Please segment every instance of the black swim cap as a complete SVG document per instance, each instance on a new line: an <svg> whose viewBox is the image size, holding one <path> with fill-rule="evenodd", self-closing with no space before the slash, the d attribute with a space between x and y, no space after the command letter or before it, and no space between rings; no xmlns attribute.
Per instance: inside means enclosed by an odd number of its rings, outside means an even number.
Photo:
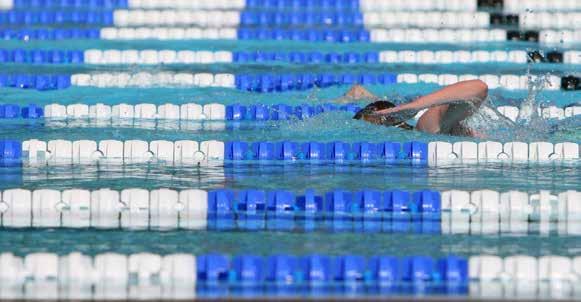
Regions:
<svg viewBox="0 0 581 302"><path fill-rule="evenodd" d="M377 101L368 105L364 108L357 112L353 118L360 120L364 120L371 123L379 125L389 126L393 126L398 127L404 129L411 130L414 128L405 122L405 120L402 120L395 115L377 115L376 112L378 111L395 107L395 104L388 101L383 100L381 101Z"/></svg>

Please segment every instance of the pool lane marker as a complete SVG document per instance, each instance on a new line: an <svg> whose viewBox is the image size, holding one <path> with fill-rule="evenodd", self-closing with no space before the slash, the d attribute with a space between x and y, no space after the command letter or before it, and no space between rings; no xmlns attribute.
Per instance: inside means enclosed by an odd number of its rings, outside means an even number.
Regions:
<svg viewBox="0 0 581 302"><path fill-rule="evenodd" d="M509 31L502 29L415 29L403 28L360 30L323 30L317 29L301 30L264 29L242 28L211 28L155 27L121 28L112 27L83 29L77 28L54 29L50 28L20 29L10 29L0 30L0 37L4 40L66 40L75 39L130 40L260 40L281 41L279 40L341 43L363 42L386 43L447 43L519 41L538 42L546 44L575 43L580 41L579 29L567 30L545 30Z"/></svg>
<svg viewBox="0 0 581 302"><path fill-rule="evenodd" d="M529 82L538 76L508 74L502 75L484 74L480 75L470 74L421 74L405 73L401 74L383 73L341 73L299 74L295 73L283 74L232 74L222 73L218 74L204 73L143 72L133 73L118 72L108 73L100 73L63 75L45 74L41 75L21 74L0 74L0 87L45 90L66 89L72 86L81 87L119 88L137 87L142 88L165 87L185 88L202 87L235 88L242 90L262 93L279 92L294 90L307 90L314 87L325 88L333 86L358 84L367 85L383 85L424 83L444 86L453 84L459 81L479 79L485 82L490 89L525 90L529 88ZM569 91L581 89L581 82L579 78L573 75L558 76L552 75L546 77L545 90L561 90Z"/></svg>
<svg viewBox="0 0 581 302"><path fill-rule="evenodd" d="M473 12L481 10L487 11L493 9L500 10L506 13L523 13L527 11L542 12L568 12L581 10L581 4L575 1L565 0L555 0L548 3L541 1L501 0L482 1L472 0L429 1L421 0L396 1L388 0L335 1L303 1L267 0L226 0L202 1L176 0L172 1L160 0L134 0L130 1L124 0L89 1L83 2L76 1L68 2L36 1L24 0L1 0L0 9L5 10L15 8L28 8L32 7L46 9L50 8L83 9L120 9L124 8L133 9L146 9L150 10L159 9L202 10L238 10L246 8L250 9L285 10L299 9L314 10L326 9L331 11L348 9L366 12L389 11L440 11L463 12Z"/></svg>
<svg viewBox="0 0 581 302"><path fill-rule="evenodd" d="M392 164L405 163L420 166L432 166L456 164L517 163L544 163L565 164L580 157L580 149L578 143L570 142L551 143L547 142L502 142L486 141L482 142L464 141L452 143L440 141L425 142L364 142L348 143L340 141L330 142L299 142L285 141L273 142L261 141L255 142L233 141L225 142L212 140L199 142L191 140L170 141L160 140L151 141L133 140L122 141L114 140L84 140L72 141L60 139L47 141L33 139L24 141L0 140L0 159L3 165L19 166L23 164L42 165L80 164L104 162L131 164L131 163L160 162L168 165L187 166L202 164L211 164L255 162L298 162L316 164L331 164L340 165L352 163L367 164Z"/></svg>
<svg viewBox="0 0 581 302"><path fill-rule="evenodd" d="M422 256L397 257L381 254L371 257L349 254L340 256L318 255L299 256L288 254L261 256L249 254L243 255L174 253L167 254L143 253L124 254L112 252L89 255L78 252L61 255L53 253L28 253L21 256L10 253L0 253L0 261L3 265L5 292L17 299L83 299L90 297L103 300L136 299L183 299L227 297L232 298L242 291L247 298L268 295L291 297L318 296L322 293L336 295L355 294L404 296L412 294L426 296L437 296L446 295L478 297L500 297L511 299L536 297L560 299L577 297L573 286L577 280L581 258L552 255L537 257L522 255L499 256L486 254L464 257L449 255L439 258ZM301 276L316 276L307 279Z"/></svg>
<svg viewBox="0 0 581 302"><path fill-rule="evenodd" d="M80 103L67 105L55 104L48 104L43 107L35 104L30 104L23 106L0 103L0 119L27 119L31 120L44 119L48 121L57 121L70 120L78 122L87 121L94 121L101 125L113 124L117 120L127 122L134 121L138 122L155 120L174 121L256 121L306 119L328 112L346 112L354 114L361 109L361 104L344 104L322 103L314 105L305 104L295 105L284 104L266 105L259 104L249 105L234 104L226 105L216 103L204 104L189 103L183 104L173 104L169 103L158 105L147 103L143 103L132 105L123 103L112 105L107 105L100 103L89 105ZM581 106L574 104L563 108L552 106L539 108L538 112L539 116L545 119L556 119L560 120L573 117L581 114ZM495 109L504 116L514 122L518 119L520 108L513 106L500 106ZM421 110L416 116L416 120L422 115L425 110ZM495 116L494 112L490 114L491 118Z"/></svg>
<svg viewBox="0 0 581 302"><path fill-rule="evenodd" d="M574 290L574 285L581 272L579 265L581 257L511 255L503 257L483 254L466 257L449 255L439 258L424 256L397 257L380 253L372 257L349 254L340 256L318 255L297 255L285 254L262 256L249 254L243 255L174 253L167 254L143 253L122 254L114 252L89 255L74 251L68 254L42 253L27 253L23 255L8 253L0 254L5 280L0 286L13 299L85 299L89 297L102 300L185 299L216 297L232 298L241 293L246 297L273 296L296 297L328 295L385 295L404 296L408 295L437 296L445 295L479 297L499 297L510 299L537 297L561 299L578 297ZM302 276L317 276L308 278Z"/></svg>
<svg viewBox="0 0 581 302"><path fill-rule="evenodd" d="M293 52L282 51L278 52L258 51L251 52L237 51L223 51L159 50L147 49L141 50L131 49L127 50L107 49L103 50L95 49L89 49L84 51L74 50L40 50L2 49L0 53L0 63L33 64L79 64L102 65L115 65L138 64L142 65L199 64L254 64L283 63L306 64L371 64L386 63L429 64L513 63L517 64L534 63L581 64L581 52L573 50L563 51L535 51L513 50L509 51L501 50L477 50L473 51L461 50L398 50L386 50L375 52L320 52L316 51L306 52L297 51Z"/></svg>
<svg viewBox="0 0 581 302"><path fill-rule="evenodd" d="M170 9L158 10L89 10L82 11L50 10L41 12L18 9L6 14L4 18L0 18L0 23L12 26L23 25L63 25L67 24L116 27L181 26L208 28L237 27L246 28L282 28L290 26L307 26L316 27L325 26L337 28L354 29L364 27L368 29L388 28L457 29L487 28L496 26L513 27L520 30L535 29L571 29L580 28L575 21L578 16L577 12L560 12L556 13L542 12L511 14L479 12L428 11L412 12L373 12L329 11L325 12L303 11L257 11L223 10L174 10Z"/></svg>
<svg viewBox="0 0 581 302"><path fill-rule="evenodd" d="M138 188L130 188L119 191L107 189L90 190L80 189L57 190L49 189L11 189L0 191L0 225L4 227L37 228L64 227L68 228L147 229L241 230L248 231L270 230L277 231L308 231L323 230L335 232L372 232L446 234L526 234L532 231L544 234L555 232L564 235L581 235L581 207L577 202L581 196L581 192L572 190L555 193L545 190L532 194L519 191L500 192L491 190L465 191L455 190L442 192L426 190L413 192L397 190L363 190L353 192L341 189L319 194L310 189L297 194L287 191L240 190L236 191L224 189L207 191L192 189L178 191L170 189L147 190Z"/></svg>

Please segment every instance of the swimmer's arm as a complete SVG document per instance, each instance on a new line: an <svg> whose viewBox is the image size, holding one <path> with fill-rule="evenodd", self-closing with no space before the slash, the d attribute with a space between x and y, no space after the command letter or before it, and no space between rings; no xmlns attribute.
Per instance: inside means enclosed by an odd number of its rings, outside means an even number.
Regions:
<svg viewBox="0 0 581 302"><path fill-rule="evenodd" d="M446 87L435 92L419 98L411 102L399 105L393 108L377 111L378 114L387 114L407 110L421 110L426 108L454 103L460 100L464 102L471 102L475 107L479 107L486 98L488 93L488 87L482 80L471 80L467 81L463 81Z"/></svg>

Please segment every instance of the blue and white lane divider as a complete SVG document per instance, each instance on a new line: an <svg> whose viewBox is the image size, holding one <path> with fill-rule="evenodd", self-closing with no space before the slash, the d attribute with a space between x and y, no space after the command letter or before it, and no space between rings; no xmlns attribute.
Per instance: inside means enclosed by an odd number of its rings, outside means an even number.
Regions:
<svg viewBox="0 0 581 302"><path fill-rule="evenodd" d="M493 255L478 255L469 257L449 256L438 258L420 256L404 257L382 256L366 257L354 255L335 256L319 255L298 256L290 255L269 256L208 254L204 255L182 254L161 255L148 253L129 254L107 253L92 256L76 253L61 255L50 253L35 253L18 256L8 253L0 254L1 269L0 274L7 282L0 284L1 293L6 293L12 299L124 299L185 299L211 297L253 297L257 296L282 297L305 296L326 297L343 294L377 296L436 295L506 298L554 298L558 299L580 297L575 287L580 271L581 258L548 255L537 258L525 255L514 255L503 258Z"/></svg>
<svg viewBox="0 0 581 302"><path fill-rule="evenodd" d="M93 11L81 10L77 11L61 10L53 10L33 11L21 9L23 10L14 10L7 12L0 11L0 25L11 27L15 27L24 25L29 26L36 26L40 25L51 26L65 26L70 25L81 26L85 25L97 27L98 26L110 26L114 25L114 19L113 11Z"/></svg>
<svg viewBox="0 0 581 302"><path fill-rule="evenodd" d="M36 28L32 29L0 29L0 40L21 40L25 41L32 40L59 40L82 39L100 39L100 29L94 28L42 28Z"/></svg>
<svg viewBox="0 0 581 302"><path fill-rule="evenodd" d="M575 21L578 16L578 12L540 13L535 12L510 15L497 14L492 18L493 14L486 12L462 12L440 11L410 12L355 12L347 10L309 11L224 11L192 10L188 11L180 10L117 10L105 16L99 16L93 19L101 18L106 24L118 27L131 26L185 26L196 25L202 27L226 27L230 26L251 27L258 27L319 26L360 28L404 28L408 27L421 28L486 28L497 25L493 23L509 17L514 21L510 24L522 29L572 29L581 27ZM11 18L14 22L20 21L15 18Z"/></svg>
<svg viewBox="0 0 581 302"><path fill-rule="evenodd" d="M515 40L540 42L548 44L571 43L581 42L581 30L546 30L530 32L528 39L525 32L512 31L508 32L503 29L418 29L402 28L365 30L315 29L263 29L228 27L217 28L183 27L108 27L99 29L60 28L56 29L41 28L31 29L0 29L0 40L58 40L81 39L126 40L276 40L323 42L373 42L382 43L386 42L411 43L449 43L472 42L503 42Z"/></svg>
<svg viewBox="0 0 581 302"><path fill-rule="evenodd" d="M172 1L160 0L103 0L60 1L13 0L1 0L0 5L0 10L6 10L16 8L38 8L42 9L53 8L80 9L182 9L192 10L199 9L207 10L220 9L224 10L257 9L280 10L315 10L319 9L336 10L359 10L363 12L390 11L447 11L458 12L462 11L473 12L497 3L488 4L484 1L470 0L429 1L421 0L398 1L384 0L356 0L342 1L326 0L322 1L316 0L298 0L294 1L284 0L227 0L205 1L176 0ZM534 0L503 0L501 3L503 12L518 13L531 11L538 12L560 12L581 11L581 5L578 1L564 0L557 0L549 2Z"/></svg>
<svg viewBox="0 0 581 302"><path fill-rule="evenodd" d="M104 189L91 191L83 189L71 189L62 191L50 189L27 190L23 189L11 189L0 191L0 226L12 228L65 228L149 229L242 230L251 231L266 230L351 232L355 231L401 233L458 234L515 234L533 231L543 234L554 232L565 235L581 235L581 207L578 202L581 195L580 191L567 191L554 194L547 190L533 194L517 191L500 192L487 190L469 192L456 190L440 192L428 190L413 192L395 190L391 191L365 190L354 192L337 189L321 195L310 189L298 194L281 190L274 191L248 190L234 191L221 189L212 191L159 189L149 191L144 189L132 188L119 191Z"/></svg>
<svg viewBox="0 0 581 302"><path fill-rule="evenodd" d="M115 120L134 121L160 120L177 121L256 121L302 119L310 118L320 114L337 111L355 113L361 109L361 104L343 104L323 103L316 105L301 104L295 106L286 104L266 105L259 104L251 105L232 104L228 105L213 103L203 105L194 103L188 103L179 105L170 103L159 105L144 103L134 105L124 104L107 105L100 103L89 105L80 103L67 105L55 104L50 104L43 106L32 104L21 106L13 104L0 104L0 119L41 119L61 121L66 120L78 121L91 120L102 122L111 122ZM581 105L572 105L561 108L554 106L539 108L538 114L545 119L556 119L561 120L581 114ZM496 108L498 112L513 121L517 121L520 110L517 106L501 106ZM415 118L419 118L424 111L420 111Z"/></svg>
<svg viewBox="0 0 581 302"><path fill-rule="evenodd" d="M581 51L572 50L566 51L548 51L544 52L536 51L528 52L521 50L506 51L502 50L477 50L473 51L461 50L452 51L448 50L390 50L367 52L320 52L316 51L306 52L297 51L293 52L282 51L278 52L258 51L251 52L227 51L154 50L150 49L141 50L91 49L83 51L77 50L44 50L0 49L0 63L39 64L87 64L110 65L138 64L142 65L175 64L258 63L262 64L279 62L283 63L306 64L367 64L390 63L427 64L513 63L517 64L534 63L548 63L581 64Z"/></svg>
<svg viewBox="0 0 581 302"><path fill-rule="evenodd" d="M64 25L68 24L83 25L123 27L154 26L193 26L218 28L225 27L256 27L321 26L339 27L355 29L364 27L369 29L378 28L448 28L452 29L485 28L497 25L514 25L521 29L572 29L581 27L575 21L578 16L578 12L564 13L556 13L538 12L509 15L497 14L493 15L487 12L453 12L449 11L437 12L368 12L364 13L347 11L252 11L226 10L110 10L106 11L96 10L55 10L33 11L21 9L5 12L0 12L0 24L13 25ZM503 19L511 18L511 24L504 24Z"/></svg>
<svg viewBox="0 0 581 302"><path fill-rule="evenodd" d="M485 74L481 75L469 74L418 74L406 73L402 74L382 73L318 73L260 74L230 74L155 72L142 72L134 73L116 72L108 73L103 73L60 75L0 74L0 87L12 87L16 88L44 90L65 89L71 86L84 87L118 88L135 87L145 88L152 87L207 87L236 88L240 90L264 93L294 90L308 90L314 87L325 88L333 86L358 84L367 85L390 85L402 83L413 84L419 83L436 84L441 86L450 85L461 81L479 79L485 82L490 89L527 90L530 82L536 75L521 75L509 74L501 75ZM572 75L561 76L552 75L546 77L545 89L552 90L581 90L581 82L579 78Z"/></svg>
<svg viewBox="0 0 581 302"><path fill-rule="evenodd" d="M29 8L45 9L52 8L75 9L122 9L126 8L135 9L157 9L164 8L187 9L202 9L206 10L217 9L241 9L245 7L247 1L243 0L227 0L205 1L173 0L174 1L154 0L86 0L64 1L49 1L27 0L2 0L0 3L0 9L24 8L31 9ZM304 2L314 2L312 0Z"/></svg>
<svg viewBox="0 0 581 302"><path fill-rule="evenodd" d="M21 9L12 10L4 13L0 11L0 24L15 25L52 25L73 24L100 25L121 27L128 26L187 26L194 25L202 27L255 27L322 26L365 27L369 29L374 28L412 27L421 28L486 28L494 25L508 16L514 20L511 24L523 29L533 28L544 29L568 29L579 28L575 21L578 16L577 12L551 12L526 12L509 15L497 15L501 17L498 21L488 12L425 11L419 12L354 12L350 10L302 11L274 11L209 10L201 9L193 10L173 9L155 10L151 9L143 10L138 9L124 10L95 10L90 7L77 10L56 10L32 11Z"/></svg>
<svg viewBox="0 0 581 302"><path fill-rule="evenodd" d="M506 12L516 13L533 12L570 12L572 11L577 12L581 11L581 3L577 1L563 0L559 0L548 2L536 0L503 0L503 11Z"/></svg>
<svg viewBox="0 0 581 302"><path fill-rule="evenodd" d="M403 297L408 295L469 297L569 299L580 297L576 287L580 272L581 257L512 255L503 258L495 255L478 255L467 257L449 255L440 259L424 256L396 257L382 254L378 250L378 256L368 257L353 255L334 256L322 255L297 256L288 254L268 256L209 254L166 254L138 253L132 254L104 253L91 256L76 252L65 255L50 253L31 253L20 256L9 253L0 254L0 276L5 282L0 283L0 298L11 299L87 299L112 300L129 299L133 300L213 298L222 297L326 297L345 294L376 297L381 295Z"/></svg>
<svg viewBox="0 0 581 302"><path fill-rule="evenodd" d="M0 9L60 9L91 9L96 10L126 8L128 7L128 0L85 0L63 1L54 1L24 0L0 0Z"/></svg>
<svg viewBox="0 0 581 302"><path fill-rule="evenodd" d="M316 105L309 105L305 104L294 106L285 104L269 105L258 104L254 105L242 105L238 104L226 105L213 103L202 105L194 103L180 104L182 105L169 104L157 105L144 103L135 105L123 104L111 105L97 104L93 105L79 104L64 105L56 104L50 104L43 107L31 104L21 108L17 105L7 104L0 104L0 119L13 119L17 118L32 119L62 120L66 119L77 120L87 119L96 120L111 120L115 119L134 120L170 120L201 121L205 120L214 121L256 121L302 119L309 118L323 113L337 111L355 113L362 108L356 104L339 104L323 103ZM571 114L577 111L569 110Z"/></svg>
<svg viewBox="0 0 581 302"><path fill-rule="evenodd" d="M557 0L549 2L541 0L514 0L488 1L468 0L432 1L416 0L402 1L380 0L360 0L359 9L363 12L392 11L460 11L473 12L479 9L500 9L504 12L509 13L540 12L568 12L581 10L581 3L569 0Z"/></svg>
<svg viewBox="0 0 581 302"><path fill-rule="evenodd" d="M97 161L128 164L154 161L170 165L190 165L213 163L220 164L224 162L239 163L259 161L266 162L299 162L337 164L360 163L381 163L392 164L401 162L433 166L462 163L471 164L494 162L518 163L529 162L551 162L556 163L578 159L580 155L579 144L572 142L553 143L545 142L511 142L503 143L491 141L481 142L464 141L453 143L437 141L427 143L419 142L390 142L374 143L366 142L348 143L339 141L333 142L277 142L205 141L199 142L191 140L171 141L159 140L148 142L140 140L104 140L100 141L86 140L71 141L67 140L54 140L46 141L31 139L23 142L10 140L0 140L0 159L3 165L40 164L56 165L93 163Z"/></svg>

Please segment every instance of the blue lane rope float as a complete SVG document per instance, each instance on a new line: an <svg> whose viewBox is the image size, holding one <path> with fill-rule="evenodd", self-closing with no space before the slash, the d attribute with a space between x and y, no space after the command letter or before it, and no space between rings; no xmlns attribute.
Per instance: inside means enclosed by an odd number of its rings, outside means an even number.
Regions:
<svg viewBox="0 0 581 302"><path fill-rule="evenodd" d="M105 73L61 75L43 74L39 75L23 74L0 74L0 87L44 90L65 89L71 86L108 87L157 87L161 86L182 87L210 87L235 88L240 90L263 93L280 92L295 90L308 90L314 87L325 88L333 86L358 84L365 85L382 85L428 83L439 85L447 85L455 83L459 80L480 79L486 82L491 89L503 88L511 90L528 89L527 78L515 75L486 75L463 74L459 75L451 74L404 74L382 73L317 73L249 74L219 74L201 73L197 74L164 72L158 73L139 72L134 74L124 73ZM547 88L553 90L575 91L581 89L581 82L577 76L565 74L561 77L553 75L546 78L551 84Z"/></svg>
<svg viewBox="0 0 581 302"><path fill-rule="evenodd" d="M543 233L559 229L560 233L580 234L579 228L574 226L581 210L575 203L581 192L571 190L555 194L548 191L541 191L537 194L516 191L500 192L484 190L470 192L454 190L442 192L427 190L413 192L398 190L383 191L370 189L355 191L339 189L320 194L310 189L300 193L282 190L265 191L252 189L235 191L226 189L208 191L159 189L149 191L144 189L132 188L119 191L107 189L92 190L72 189L62 191L47 189L30 190L24 189L11 189L0 191L0 227L71 227L76 228L93 227L111 229L159 229L232 230L255 231L264 230L287 231L319 231L342 232L452 234L497 234L501 233L526 234L531 227ZM558 217L557 221L548 221L545 217ZM558 203L558 208L549 208L553 203Z"/></svg>
<svg viewBox="0 0 581 302"><path fill-rule="evenodd" d="M77 141L59 140L44 141L33 139L22 142L10 140L1 140L4 145L2 158L18 162L40 161L46 164L73 163L81 164L95 162L100 160L124 163L133 163L154 161L172 165L196 165L202 163L220 163L267 162L274 161L340 164L358 163L362 164L373 163L393 164L404 163L422 166L427 165L433 166L455 162L476 163L493 161L504 162L545 162L564 163L580 157L579 144L572 142L553 143L545 142L509 142L503 143L491 141L482 142L462 141L453 143L437 141L427 143L414 141L408 142L360 142L350 143L338 141L330 142L303 142L283 141L275 142L261 141L255 142L233 141L226 142L218 141L168 141L160 140L148 142L140 140L129 140L125 141L109 140L96 141L90 140L81 140Z"/></svg>
<svg viewBox="0 0 581 302"><path fill-rule="evenodd" d="M0 49L0 63L31 64L92 64L102 65L137 64L152 65L165 64L249 64L289 63L298 64L387 64L406 63L410 64L489 63L498 62L520 64L531 63L580 64L579 51L525 51L515 50L511 51L499 50L484 51L480 50L473 51L459 50L455 51L441 50L393 50L358 52L278 51L194 51L184 50L180 51L172 50L139 50L135 49L121 50L111 49L105 50L91 49L83 51L79 50L37 49L33 50L15 49Z"/></svg>

